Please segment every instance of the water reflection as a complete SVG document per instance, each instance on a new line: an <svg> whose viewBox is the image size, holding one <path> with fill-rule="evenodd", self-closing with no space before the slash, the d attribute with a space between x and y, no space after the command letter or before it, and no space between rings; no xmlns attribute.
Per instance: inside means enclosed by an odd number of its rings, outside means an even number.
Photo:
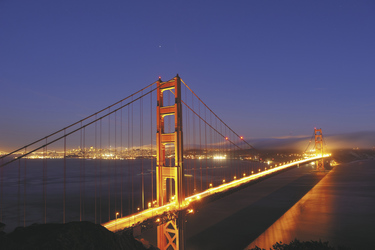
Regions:
<svg viewBox="0 0 375 250"><path fill-rule="evenodd" d="M205 204L199 208L197 213L188 217L185 231L186 249L243 249L253 240L261 234L309 191L321 178L317 173L311 174L311 170L308 166L290 170L246 188L235 192L214 202ZM148 232L142 236L156 246L156 229L153 236L151 232Z"/></svg>
<svg viewBox="0 0 375 250"><path fill-rule="evenodd" d="M6 224L5 232L9 232L18 226L29 225L33 223L55 222L60 223L64 221L64 215L66 222L84 220L100 223L115 219L117 212L119 217L134 213L152 205L156 198L156 160L144 159L109 160L69 158L65 161L61 159L21 159L1 168L0 179L0 221ZM221 185L223 179L229 180L235 176L242 174L250 175L251 172L269 165L264 163L231 159L222 160L204 159L206 160L185 159L185 184L186 196L201 192L209 188ZM65 196L66 202L65 208L63 201Z"/></svg>
<svg viewBox="0 0 375 250"><path fill-rule="evenodd" d="M375 161L366 160L338 166L332 171L315 187L287 212L246 248L247 249L257 246L263 248L268 249L276 242L288 243L296 238L302 241L318 240L329 241L330 245L337 246L345 246L354 249L375 249L375 242L373 241L375 218L375 185L374 181L375 175Z"/></svg>
<svg viewBox="0 0 375 250"><path fill-rule="evenodd" d="M328 193L326 185L330 183L330 177L329 174L323 180L308 193L260 236L245 249L250 249L256 246L267 249L272 248L272 245L278 242L288 243L294 239L297 238L301 240L317 240L321 239L324 240L321 236L323 231L327 231L332 223L330 214L333 208L333 203L334 197Z"/></svg>
<svg viewBox="0 0 375 250"><path fill-rule="evenodd" d="M338 166L323 178L324 173L313 172L307 167L292 170L269 179L214 202L207 204L197 213L187 219L185 234L186 244L186 249L248 249L257 246L268 249L276 242L288 243L296 238L302 241L318 240L328 241L331 246L345 246L354 249L375 249L375 243L372 238L375 233L375 181L375 161L362 161L349 164ZM298 199L299 201L277 217L272 219L272 214L283 210L285 203L293 204L290 197L295 197L294 190L300 190L313 183L313 179L321 179L317 185ZM152 239L149 234L145 239ZM306 181L310 180L310 184Z"/></svg>

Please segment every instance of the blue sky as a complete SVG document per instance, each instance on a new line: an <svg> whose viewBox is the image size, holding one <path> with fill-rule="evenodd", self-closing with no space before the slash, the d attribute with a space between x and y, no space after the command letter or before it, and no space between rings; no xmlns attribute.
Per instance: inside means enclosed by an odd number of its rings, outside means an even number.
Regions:
<svg viewBox="0 0 375 250"><path fill-rule="evenodd" d="M321 127L325 134L331 134L375 130L375 3L371 1L157 1L28 1L0 0L0 149L6 145L12 148L23 145L80 119L114 102L155 81L160 75L165 80L173 78L177 73L225 122L247 138L255 138L311 135L314 127Z"/></svg>

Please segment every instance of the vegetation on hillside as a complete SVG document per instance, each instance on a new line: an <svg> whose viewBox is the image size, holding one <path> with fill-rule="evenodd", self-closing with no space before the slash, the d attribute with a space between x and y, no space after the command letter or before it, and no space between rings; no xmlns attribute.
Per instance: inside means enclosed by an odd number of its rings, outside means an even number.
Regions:
<svg viewBox="0 0 375 250"><path fill-rule="evenodd" d="M332 246L330 246L328 242L322 242L321 240L317 241L300 241L296 239L287 244L280 242L275 243L271 249L269 250L350 250L350 248L339 246L336 248ZM250 249L251 250L265 250L267 249L257 247Z"/></svg>

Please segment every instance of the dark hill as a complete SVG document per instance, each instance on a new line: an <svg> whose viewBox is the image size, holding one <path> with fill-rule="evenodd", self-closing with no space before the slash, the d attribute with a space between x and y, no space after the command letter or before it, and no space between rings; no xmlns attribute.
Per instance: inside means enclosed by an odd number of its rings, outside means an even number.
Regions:
<svg viewBox="0 0 375 250"><path fill-rule="evenodd" d="M34 224L25 228L21 227L17 228L12 232L4 235L0 237L0 249L18 249L16 250L29 249L48 250L52 249L61 250L88 249L92 250L97 249L103 250L108 249L114 250L121 249L127 249L131 250L140 249L146 249L141 242L138 241L131 236L126 234L115 234L100 225L89 222L70 222L65 224Z"/></svg>

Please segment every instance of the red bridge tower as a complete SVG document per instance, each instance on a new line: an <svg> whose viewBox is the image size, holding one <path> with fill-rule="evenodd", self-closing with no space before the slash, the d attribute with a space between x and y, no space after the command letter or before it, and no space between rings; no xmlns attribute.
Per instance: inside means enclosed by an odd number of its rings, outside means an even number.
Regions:
<svg viewBox="0 0 375 250"><path fill-rule="evenodd" d="M157 134L156 138L157 152L157 167L156 171L157 193L157 200L159 207L169 203L169 199L173 197L178 210L183 203L185 198L184 190L183 167L183 145L182 122L181 89L181 81L178 75L170 81L162 82L160 78L157 84ZM184 220L182 212L177 218L158 226L157 233L158 247L163 250L166 249L184 249L183 228ZM165 156L165 150L166 144L174 144L174 149L175 159L174 166L167 166ZM174 132L165 134L164 121L164 116L174 116ZM175 100L174 105L168 106L164 106L163 95L166 91L170 91L174 94ZM168 188L167 181L172 184Z"/></svg>

